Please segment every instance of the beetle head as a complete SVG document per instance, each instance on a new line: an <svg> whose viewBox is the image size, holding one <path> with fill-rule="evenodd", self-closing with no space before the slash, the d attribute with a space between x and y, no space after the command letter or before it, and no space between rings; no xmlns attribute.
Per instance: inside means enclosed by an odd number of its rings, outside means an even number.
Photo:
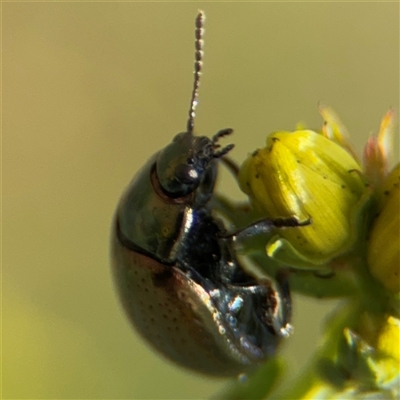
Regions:
<svg viewBox="0 0 400 400"><path fill-rule="evenodd" d="M186 132L176 135L173 141L159 153L156 164L157 177L162 188L168 196L174 198L186 196L194 192L208 175L207 171L215 168L213 160L220 157L231 149L231 145L226 147L221 150L217 150L219 146L216 142L221 135L217 135L212 139L202 136L195 136L189 132Z"/></svg>

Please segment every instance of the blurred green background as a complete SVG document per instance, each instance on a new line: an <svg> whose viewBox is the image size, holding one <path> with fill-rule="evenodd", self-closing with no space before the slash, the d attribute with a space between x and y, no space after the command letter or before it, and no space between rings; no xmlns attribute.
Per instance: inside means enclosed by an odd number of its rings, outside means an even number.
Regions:
<svg viewBox="0 0 400 400"><path fill-rule="evenodd" d="M234 127L236 148L231 154L238 161L265 143L265 136L272 131L292 128L301 120L316 128L321 125L316 103L321 100L335 108L350 131L359 150L370 133L377 132L381 118L390 106L399 107L399 3L202 3L3 3L3 277L2 286L3 308L3 398L80 398L185 399L206 398L222 388L226 382L189 374L158 357L132 331L117 302L110 277L108 247L110 222L120 194L133 175L151 154L168 143L174 134L185 129L187 111L192 87L194 20L198 7L206 11L205 62L196 122L197 131L210 136L221 128ZM282 348L294 370L301 368L319 337L322 322L333 302L308 300L297 296L294 300L295 333ZM240 193L227 173L222 173L221 191L240 198Z"/></svg>

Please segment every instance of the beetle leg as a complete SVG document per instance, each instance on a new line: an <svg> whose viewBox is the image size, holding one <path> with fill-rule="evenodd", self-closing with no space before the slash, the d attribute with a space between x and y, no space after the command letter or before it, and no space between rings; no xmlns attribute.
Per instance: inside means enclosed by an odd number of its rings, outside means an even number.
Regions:
<svg viewBox="0 0 400 400"><path fill-rule="evenodd" d="M218 274L221 278L222 282L237 282L249 284L255 282L255 278L250 277L241 266L237 258L237 253L241 252L250 255L253 250L258 251L261 249L264 251L266 241L269 240L265 236L271 233L275 228L299 227L311 224L311 219L305 221L300 221L295 217L288 217L290 218L264 219L260 220L253 223L244 228L232 233L225 233L223 230L218 233L220 243L219 247L221 251L221 259L219 265L219 272ZM259 241L257 243L256 236Z"/></svg>
<svg viewBox="0 0 400 400"><path fill-rule="evenodd" d="M254 209L250 207L249 203L245 202L235 202L225 196L218 193L214 193L210 200L208 204L214 213L218 214L226 218L230 222L237 227L243 227L248 226L250 222L260 219L263 216Z"/></svg>
<svg viewBox="0 0 400 400"><path fill-rule="evenodd" d="M213 157L216 158L220 158L227 154L230 151L234 148L234 144L230 144L220 150L215 152L214 153Z"/></svg>
<svg viewBox="0 0 400 400"><path fill-rule="evenodd" d="M297 217L293 216L294 217L280 218L265 218L257 221L235 232L225 236L226 237L231 237L235 245L236 251L242 251L245 249L252 249L256 242L254 237L261 235L260 240L266 241L264 236L273 233L275 229L292 228L306 226L311 224L311 218L304 221L299 221Z"/></svg>
<svg viewBox="0 0 400 400"><path fill-rule="evenodd" d="M234 145L230 144L220 150L216 151L215 150L221 147L218 143L218 140L223 137L224 137L233 133L233 129L229 128L227 128L221 130L214 135L211 140L213 147L214 151L213 158L220 158L227 154L227 153L233 149Z"/></svg>
<svg viewBox="0 0 400 400"><path fill-rule="evenodd" d="M213 144L216 144L220 138L224 137L233 133L233 129L231 128L226 128L217 132L211 139Z"/></svg>
<svg viewBox="0 0 400 400"><path fill-rule="evenodd" d="M221 158L221 161L224 165L231 173L237 182L238 180L239 170L239 166L232 158L224 156L224 157Z"/></svg>
<svg viewBox="0 0 400 400"><path fill-rule="evenodd" d="M273 218L275 219L268 218L262 219L253 223L247 227L240 230L232 235L239 239L242 237L244 238L258 234L270 233L273 228L299 227L309 225L311 222L311 217L305 221L299 221L297 217L293 216L294 217L280 218Z"/></svg>
<svg viewBox="0 0 400 400"><path fill-rule="evenodd" d="M276 285L268 278L258 279L248 274L240 263L232 246L232 238L224 238L220 240L221 258L219 265L218 275L221 280L222 286L228 288L227 293L234 294L227 303L227 312L231 317L245 322L254 319L254 314L250 315L248 310L257 310L257 318L261 319L268 327L273 334L280 336L288 336L291 330L290 322L291 318L291 300L288 279L289 270L285 269L279 270L276 277Z"/></svg>
<svg viewBox="0 0 400 400"><path fill-rule="evenodd" d="M262 279L252 284L243 284L227 285L228 293L235 294L227 304L226 310L227 320L241 325L243 330L247 327L254 330L259 321L263 324L259 326L266 326L271 333L279 337L286 337L291 333L292 329L290 324L291 316L291 304L290 293L286 277L282 275L277 278L277 283L275 286L270 279Z"/></svg>

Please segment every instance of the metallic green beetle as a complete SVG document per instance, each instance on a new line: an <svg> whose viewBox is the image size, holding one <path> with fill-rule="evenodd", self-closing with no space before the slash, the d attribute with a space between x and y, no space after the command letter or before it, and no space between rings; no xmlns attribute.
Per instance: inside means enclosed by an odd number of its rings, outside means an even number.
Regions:
<svg viewBox="0 0 400 400"><path fill-rule="evenodd" d="M232 149L233 144L220 149L218 143L220 138L231 133L231 129L223 129L212 138L193 135L194 114L202 62L202 39L204 15L201 11L196 19L196 54L194 86L186 132L178 134L168 146L154 155L134 178L123 195L117 208L111 234L112 250L112 269L120 299L132 324L149 343L171 360L194 371L215 376L231 376L248 371L275 353L278 343L290 330L291 303L287 283L275 284L269 278L257 279L245 271L237 258L234 248L235 234L228 235L222 222L213 216L210 201L213 193L219 159ZM273 227L296 226L297 222L292 217L285 220L265 220L250 227L247 233L260 230L269 231Z"/></svg>

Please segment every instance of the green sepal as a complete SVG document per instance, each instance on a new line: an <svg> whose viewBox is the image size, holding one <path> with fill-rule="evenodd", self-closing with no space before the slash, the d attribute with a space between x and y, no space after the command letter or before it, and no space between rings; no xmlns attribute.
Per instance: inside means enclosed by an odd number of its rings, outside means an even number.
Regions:
<svg viewBox="0 0 400 400"><path fill-rule="evenodd" d="M297 251L291 244L288 240L277 235L276 235L267 243L266 248L267 255L281 264L285 265L289 265L293 268L304 269L310 269L315 265L315 269L324 268L325 265L315 264L315 260L308 258L304 255Z"/></svg>

